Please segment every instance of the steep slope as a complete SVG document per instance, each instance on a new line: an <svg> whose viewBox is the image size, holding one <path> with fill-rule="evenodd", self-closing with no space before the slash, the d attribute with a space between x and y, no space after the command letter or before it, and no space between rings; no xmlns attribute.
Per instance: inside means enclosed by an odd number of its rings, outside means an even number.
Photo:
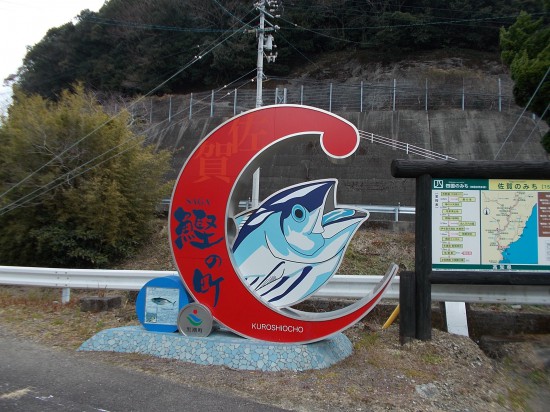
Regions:
<svg viewBox="0 0 550 412"><path fill-rule="evenodd" d="M378 89L377 106L365 104L361 113L356 105L338 104L332 111L352 122L360 130L426 149L461 160L493 160L498 155L498 160L549 160L539 141L549 127L528 113L520 116L522 108L515 106L511 98L512 82L496 54L456 51L452 53L428 54L387 64L363 62L366 55L343 52L324 55L316 64L311 64L294 73L294 77L285 79L275 78L265 83L266 96L275 89L288 89L288 98L306 84L306 89L328 90L328 85L335 84L345 92L332 98L337 102L356 98L345 93L357 93L359 83L369 83L371 92L376 84L389 84L393 78L400 85L429 83L430 105L426 109L423 89L400 86L403 92L409 93L408 98L399 100L392 108L391 88ZM274 156L261 166L261 197L265 197L280 188L306 180L334 177L340 179L339 200L344 203L414 205L414 182L393 178L389 172L392 159L415 158L419 157L393 147L374 144L365 139L356 154L344 167L332 165L321 153L318 143L309 141L295 143L291 148ZM151 141L159 147L172 150L174 154L173 175L174 179L197 143L216 127L232 116L233 96L229 97L224 110L221 104L217 105L212 116L210 110L203 110L187 119L188 107L180 107L179 119L158 124L148 132ZM159 111L167 114L169 101L165 98L154 103ZM174 96L174 101L185 102L189 100L189 96ZM371 96L362 96L366 103ZM470 96L475 96L477 100L473 103ZM496 97L500 93L500 107ZM351 85L352 89L345 89L345 85ZM216 116L221 111L225 116Z"/></svg>

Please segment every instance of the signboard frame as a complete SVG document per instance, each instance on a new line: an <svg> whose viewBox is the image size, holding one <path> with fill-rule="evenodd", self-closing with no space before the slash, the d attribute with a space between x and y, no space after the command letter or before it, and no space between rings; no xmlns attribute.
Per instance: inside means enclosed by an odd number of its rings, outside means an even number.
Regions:
<svg viewBox="0 0 550 412"><path fill-rule="evenodd" d="M414 283L415 319L415 338L423 340L431 339L431 284L468 284L501 285L550 285L550 272L540 271L486 270L433 270L432 187L433 179L512 179L545 180L550 179L550 162L485 161L411 160L393 160L391 167L392 175L397 178L416 178L415 255L415 279Z"/></svg>

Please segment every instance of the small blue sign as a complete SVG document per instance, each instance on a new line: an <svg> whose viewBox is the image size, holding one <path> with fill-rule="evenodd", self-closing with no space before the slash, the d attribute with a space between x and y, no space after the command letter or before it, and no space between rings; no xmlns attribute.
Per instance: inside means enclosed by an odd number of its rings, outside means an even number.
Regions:
<svg viewBox="0 0 550 412"><path fill-rule="evenodd" d="M150 331L161 332L176 332L178 329L178 316L181 309L194 300L187 293L180 276L167 276L153 279L146 283L140 291L136 300L136 311L138 319L144 328Z"/></svg>

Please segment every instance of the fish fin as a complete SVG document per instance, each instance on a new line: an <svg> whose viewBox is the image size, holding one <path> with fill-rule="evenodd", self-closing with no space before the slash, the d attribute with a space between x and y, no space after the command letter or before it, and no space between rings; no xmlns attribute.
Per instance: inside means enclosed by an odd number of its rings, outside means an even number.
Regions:
<svg viewBox="0 0 550 412"><path fill-rule="evenodd" d="M295 279L293 283L285 289L283 293L270 299L269 300L270 303L277 301L285 297L286 296L296 288L305 278L313 268L311 267L313 266L305 266L300 275Z"/></svg>
<svg viewBox="0 0 550 412"><path fill-rule="evenodd" d="M280 262L271 272L264 277L264 278L255 288L256 291L280 279L284 275L285 271L284 266L284 262Z"/></svg>
<svg viewBox="0 0 550 412"><path fill-rule="evenodd" d="M249 209L234 216L233 219L238 230L239 231L250 217L256 210L257 209Z"/></svg>

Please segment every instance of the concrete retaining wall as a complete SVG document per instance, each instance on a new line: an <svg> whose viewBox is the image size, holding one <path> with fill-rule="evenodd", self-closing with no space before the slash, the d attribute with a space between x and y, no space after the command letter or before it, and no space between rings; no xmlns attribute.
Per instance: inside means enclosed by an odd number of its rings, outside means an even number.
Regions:
<svg viewBox="0 0 550 412"><path fill-rule="evenodd" d="M359 113L337 113L356 125L359 130L372 133L418 146L462 160L493 160L499 151L498 160L511 160L540 161L549 159L539 142L548 128L542 121L537 125L534 119L524 116L514 128L518 116L503 112L461 110L411 111L375 111ZM324 155L317 140L306 139L294 141L285 150L261 163L261 188L260 197L264 198L280 188L303 181L329 177L339 178L338 199L340 203L414 206L414 182L407 179L396 179L391 176L390 165L393 159L419 158L396 149L364 141L357 152L345 166L331 164ZM167 149L174 153L172 178L176 178L190 153L201 140L228 118L204 117L157 125L149 131L149 138L158 148Z"/></svg>

